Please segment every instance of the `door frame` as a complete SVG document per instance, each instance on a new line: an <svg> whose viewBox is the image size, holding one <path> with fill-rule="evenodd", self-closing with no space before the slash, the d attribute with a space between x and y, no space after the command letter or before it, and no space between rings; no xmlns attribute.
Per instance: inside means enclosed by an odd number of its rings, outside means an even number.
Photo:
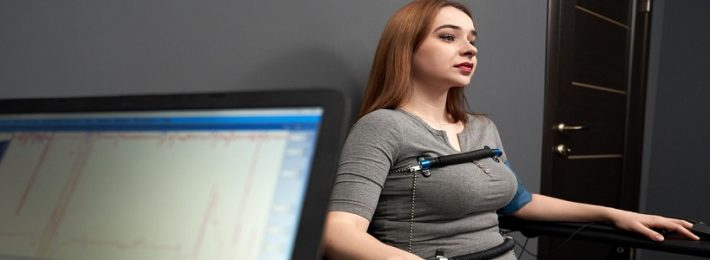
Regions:
<svg viewBox="0 0 710 260"><path fill-rule="evenodd" d="M620 207L629 210L638 210L639 194L643 147L643 139L645 116L646 93L650 23L650 12L635 12L632 18L635 24L631 27L632 45L629 52L632 56L630 60L631 72L629 78L629 87L627 93L626 130L624 144L623 185L633 189L623 193ZM563 15L574 15L561 13L561 3L566 0L548 0L548 23L546 57L545 94L544 99L543 130L541 176L541 194L551 194L552 168L554 137L553 125L557 122L556 114L559 105L556 98L559 94L560 82L559 78L566 73L567 68L562 68L559 61L572 52L560 53L560 45L562 26L570 26L566 24L556 26ZM644 0L637 0L632 8L636 10Z"/></svg>
<svg viewBox="0 0 710 260"><path fill-rule="evenodd" d="M640 194L644 131L650 30L651 24L650 0L634 0L631 7L630 46L628 64L630 73L627 80L626 124L625 128L621 185L624 191L620 195L618 207L627 210L638 211ZM564 13L562 6L568 0L548 0L546 60L545 85L541 166L541 194L552 194L553 189L552 185L553 181L552 166L555 155L553 150L555 138L553 127L558 121L557 117L559 106L557 98L560 93L561 77L571 77L570 68L561 66L561 61L573 54L569 49L565 50L560 49L563 33L569 29L570 24L559 22L569 20L575 13ZM546 247L545 243L539 243L540 252Z"/></svg>
<svg viewBox="0 0 710 260"><path fill-rule="evenodd" d="M650 10L651 0L636 0L632 7L634 11L632 14L633 25L631 28L632 42L630 52L632 56L630 60L630 70L627 109L627 123L625 137L625 141L622 183L625 187L629 187L630 190L622 195L620 199L621 204L620 207L624 209L635 211L639 211L639 202L641 190L641 177L643 154L643 147L645 128L645 112L647 93L647 78L651 24L651 12ZM630 186L625 183L635 184Z"/></svg>

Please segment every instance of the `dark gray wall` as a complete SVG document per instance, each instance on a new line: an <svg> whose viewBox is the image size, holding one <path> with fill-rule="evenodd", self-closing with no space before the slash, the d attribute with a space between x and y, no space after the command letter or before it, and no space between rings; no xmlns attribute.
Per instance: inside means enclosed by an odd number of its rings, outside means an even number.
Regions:
<svg viewBox="0 0 710 260"><path fill-rule="evenodd" d="M375 47L385 23L392 13L409 1L402 0L363 0L357 1L305 0L238 1L212 0L201 1L167 0L81 1L0 0L0 98L85 96L156 93L177 93L234 90L307 88L321 86L340 89L350 96L355 107L361 100ZM546 0L470 0L465 2L472 8L480 35L477 41L480 53L478 70L467 92L474 111L486 113L497 123L512 165L530 190L539 191L545 56ZM536 244L532 243L527 247L534 249Z"/></svg>
<svg viewBox="0 0 710 260"><path fill-rule="evenodd" d="M0 98L81 96L156 93L175 93L261 89L306 88L321 86L341 89L351 97L356 105L360 102L378 38L389 16L408 1L333 1L329 0L219 1L149 0L105 1L20 1L0 0ZM539 168L543 90L546 1L504 0L506 1L471 1L466 2L473 10L479 36L480 64L472 84L467 90L473 110L490 114L498 125L514 165L533 191L539 186Z"/></svg>
<svg viewBox="0 0 710 260"><path fill-rule="evenodd" d="M710 48L710 16L706 15L710 7L710 1L684 0L655 0L654 15L649 73L649 87L645 160L644 177L646 183L642 208L648 212L677 216L710 222L710 204L707 200L710 196L710 159L710 117L708 116L710 95ZM641 255L641 259L700 259L700 258L645 251Z"/></svg>

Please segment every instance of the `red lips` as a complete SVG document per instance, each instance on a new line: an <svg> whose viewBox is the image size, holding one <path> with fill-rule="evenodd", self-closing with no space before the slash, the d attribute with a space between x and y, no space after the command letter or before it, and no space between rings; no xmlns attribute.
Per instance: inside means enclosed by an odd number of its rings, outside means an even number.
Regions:
<svg viewBox="0 0 710 260"><path fill-rule="evenodd" d="M464 62L459 64L458 64L453 67L459 68L462 72L463 72L467 74L472 72L473 68L473 63L468 62Z"/></svg>

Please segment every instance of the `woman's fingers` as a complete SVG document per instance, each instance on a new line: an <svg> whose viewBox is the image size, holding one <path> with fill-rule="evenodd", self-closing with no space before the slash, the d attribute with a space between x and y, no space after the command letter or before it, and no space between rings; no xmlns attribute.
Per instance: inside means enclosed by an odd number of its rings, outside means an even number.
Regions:
<svg viewBox="0 0 710 260"><path fill-rule="evenodd" d="M630 214L621 217L617 223L620 228L626 226L626 229L639 233L652 240L659 242L664 241L664 237L658 230L663 230L675 233L692 240L697 240L701 239L690 231L693 225L693 224L687 221L681 219L667 218L659 216L625 212Z"/></svg>
<svg viewBox="0 0 710 260"><path fill-rule="evenodd" d="M689 229L692 228L693 224L689 222L684 220L667 218L659 217L654 217L652 222L647 224L649 226L644 225L640 225L647 231L640 232L655 241L663 241L663 236L651 228L658 228L663 229L669 232L674 232L679 234L689 239L695 240L699 240L699 237L692 233Z"/></svg>
<svg viewBox="0 0 710 260"><path fill-rule="evenodd" d="M645 236L654 241L660 242L664 240L664 237L658 232L646 226L639 222L637 222L636 225L633 225L633 230Z"/></svg>
<svg viewBox="0 0 710 260"><path fill-rule="evenodd" d="M666 227L667 230L676 232L687 238L694 240L699 240L700 238L696 235L692 233L689 229L692 228L693 224L687 221L681 220L673 219L672 225L668 227Z"/></svg>
<svg viewBox="0 0 710 260"><path fill-rule="evenodd" d="M677 223L678 223L684 227L688 229L692 228L693 224L692 223L685 220L679 219L671 219L673 220Z"/></svg>

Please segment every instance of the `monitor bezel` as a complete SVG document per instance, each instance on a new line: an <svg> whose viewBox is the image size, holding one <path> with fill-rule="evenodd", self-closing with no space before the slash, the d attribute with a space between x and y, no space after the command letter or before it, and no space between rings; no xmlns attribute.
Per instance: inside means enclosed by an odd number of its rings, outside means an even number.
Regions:
<svg viewBox="0 0 710 260"><path fill-rule="evenodd" d="M323 109L323 113L309 178L299 221L296 237L290 259L317 259L322 255L320 244L327 207L337 167L340 151L349 123L349 102L341 92L333 89L302 89L300 90L276 90L232 92L170 94L152 94L109 96L42 98L0 99L0 115L36 114L45 113L57 114L66 113L166 111L226 109L234 108L241 109L288 108L318 107Z"/></svg>

